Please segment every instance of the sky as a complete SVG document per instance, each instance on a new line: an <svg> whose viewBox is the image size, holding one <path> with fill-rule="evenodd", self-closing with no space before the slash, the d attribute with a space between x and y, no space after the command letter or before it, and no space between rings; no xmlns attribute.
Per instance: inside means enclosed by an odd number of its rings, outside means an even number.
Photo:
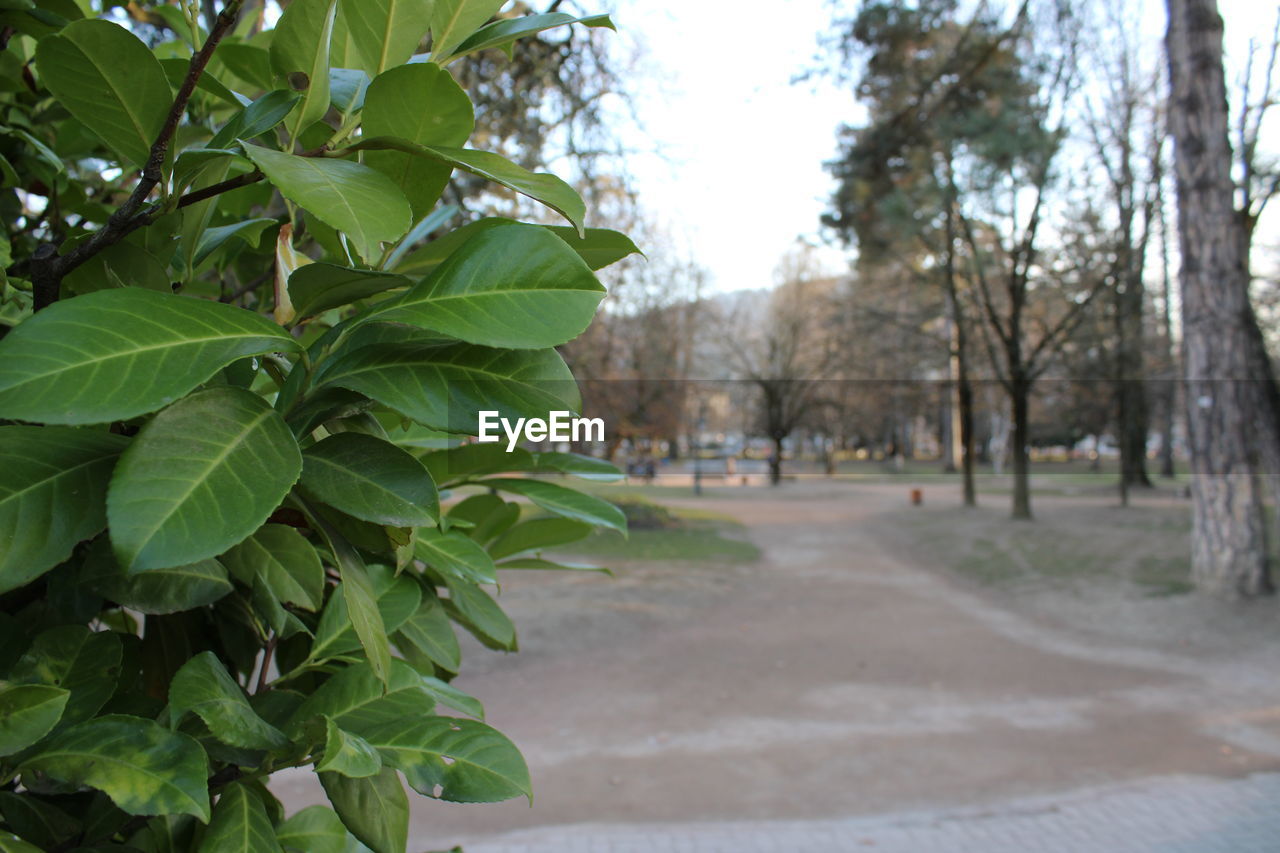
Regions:
<svg viewBox="0 0 1280 853"><path fill-rule="evenodd" d="M769 287L779 260L798 238L821 245L820 220L834 185L822 164L835 156L837 125L857 121L863 116L851 93L824 79L793 84L793 78L815 64L818 34L831 26L830 0L788 0L770 5L768 14L738 11L744 7L706 0L615 0L611 7L623 55L639 53L634 96L640 127L626 131L626 144L634 149L627 165L647 213L672 234L677 245L708 271L712 291ZM1256 0L1218 0L1226 25L1229 57L1240 57L1249 36L1268 37L1275 5ZM1155 45L1164 33L1163 3L1147 1L1143 21ZM835 271L843 266L845 253L828 246L820 257Z"/></svg>

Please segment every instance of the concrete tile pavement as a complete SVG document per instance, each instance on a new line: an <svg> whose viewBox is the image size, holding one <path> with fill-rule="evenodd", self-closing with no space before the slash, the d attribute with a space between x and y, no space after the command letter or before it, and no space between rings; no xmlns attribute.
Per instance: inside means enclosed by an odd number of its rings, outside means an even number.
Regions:
<svg viewBox="0 0 1280 853"><path fill-rule="evenodd" d="M1164 777L994 803L980 807L808 821L748 821L639 825L573 825L524 830L465 844L466 853L847 853L1136 853L1280 853L1280 774L1271 773L1230 780L1193 776Z"/></svg>

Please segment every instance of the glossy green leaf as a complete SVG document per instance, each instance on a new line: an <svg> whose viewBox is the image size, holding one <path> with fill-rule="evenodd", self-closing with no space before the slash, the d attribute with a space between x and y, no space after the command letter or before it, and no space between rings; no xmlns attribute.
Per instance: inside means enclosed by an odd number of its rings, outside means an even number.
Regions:
<svg viewBox="0 0 1280 853"><path fill-rule="evenodd" d="M375 607L364 617L373 629L385 635L395 630L416 612L420 603L421 589L409 576L396 577L391 571L380 566L370 566L350 573L360 587L355 593ZM350 613L352 594L342 594L346 584L345 573L343 588L331 596L321 615L311 653L312 660L321 660L353 651L363 646L363 638L358 635L354 620ZM374 616L381 618L375 623Z"/></svg>
<svg viewBox="0 0 1280 853"><path fill-rule="evenodd" d="M266 809L259 797L243 784L233 783L222 789L212 813L212 817L200 845L200 853L279 853L281 849L276 833Z"/></svg>
<svg viewBox="0 0 1280 853"><path fill-rule="evenodd" d="M318 805L308 807L296 813L276 827L276 839L285 849L298 853L348 853L348 833L340 818L330 809Z"/></svg>
<svg viewBox="0 0 1280 853"><path fill-rule="evenodd" d="M620 509L602 499L573 490L557 484L533 479L493 478L479 482L486 486L524 496L540 507L561 516L615 529L625 534L627 526L625 516Z"/></svg>
<svg viewBox="0 0 1280 853"><path fill-rule="evenodd" d="M553 471L571 475L585 480L601 482L615 482L625 477L622 471L606 460L579 454L558 452L538 452L533 455L533 469L541 471Z"/></svg>
<svg viewBox="0 0 1280 853"><path fill-rule="evenodd" d="M342 0L335 36L341 31L350 39L354 55L346 60L357 59L359 64L351 64L344 67L357 67L374 76L407 62L416 51L428 31L432 9L432 0Z"/></svg>
<svg viewBox="0 0 1280 853"><path fill-rule="evenodd" d="M425 528L418 531L414 546L415 557L440 573L475 583L497 583L492 557L471 538L456 532L443 533L436 528Z"/></svg>
<svg viewBox="0 0 1280 853"><path fill-rule="evenodd" d="M453 627L444 609L436 598L428 596L424 598L417 612L408 620L400 626L397 636L398 644L401 639L409 643L442 669L457 673L460 663L460 649Z"/></svg>
<svg viewBox="0 0 1280 853"><path fill-rule="evenodd" d="M476 636L487 644L500 649L514 651L517 647L515 626L489 594L475 584L446 579L450 595L446 602L446 609Z"/></svg>
<svg viewBox="0 0 1280 853"><path fill-rule="evenodd" d="M292 90L301 94L301 99L289 122L290 131L295 138L305 129L322 118L329 108L329 54L338 0L294 0L284 11L274 29L269 51L272 70L287 82Z"/></svg>
<svg viewBox="0 0 1280 853"><path fill-rule="evenodd" d="M507 570L530 570L553 571L592 572L613 576L613 571L608 568L589 564L571 563L560 561L553 561L541 558L529 557L518 557L513 559L503 561L497 564L497 568Z"/></svg>
<svg viewBox="0 0 1280 853"><path fill-rule="evenodd" d="M68 690L41 684L0 686L0 756L10 755L32 745L51 732L61 717L70 694Z"/></svg>
<svg viewBox="0 0 1280 853"><path fill-rule="evenodd" d="M193 252L192 263L198 265L206 260L215 252L233 238L238 238L252 247L259 246L263 231L278 224L277 220L266 218L254 218L222 226L204 229Z"/></svg>
<svg viewBox="0 0 1280 853"><path fill-rule="evenodd" d="M588 267L566 243L539 226L514 224L488 230L472 238L429 277L368 316L373 319L409 324L445 336L476 344L509 348L539 349L560 345L580 335L590 321L606 291Z"/></svg>
<svg viewBox="0 0 1280 853"><path fill-rule="evenodd" d="M331 772L354 778L364 778L378 773L382 765L379 753L359 736L343 730L331 719L326 719L326 736L323 757L315 766L316 772Z"/></svg>
<svg viewBox="0 0 1280 853"><path fill-rule="evenodd" d="M442 704L474 718L483 720L485 715L483 704L476 698L437 678L429 676L424 676L423 680L426 690Z"/></svg>
<svg viewBox="0 0 1280 853"><path fill-rule="evenodd" d="M485 151L452 147L416 144L409 140L392 137L365 138L350 150L385 151L398 151L445 163L499 184L531 198L558 212L574 225L580 234L584 233L585 204L574 189L558 177L547 173L532 173L500 155Z"/></svg>
<svg viewBox="0 0 1280 853"><path fill-rule="evenodd" d="M464 532L477 543L485 544L508 529L519 520L521 513L521 505L508 501L496 494L479 494L470 496L449 509L448 520L451 525L463 527Z"/></svg>
<svg viewBox="0 0 1280 853"><path fill-rule="evenodd" d="M109 715L81 723L62 732L23 764L23 770L40 772L56 780L74 785L85 785L104 791L122 810L135 815L164 814L190 814L206 822L210 814L207 788L208 762L204 751L196 741L186 735L169 731L151 720L121 715Z"/></svg>
<svg viewBox="0 0 1280 853"><path fill-rule="evenodd" d="M562 226L547 226L549 230L565 242L578 253L592 270L598 270L611 265L633 254L641 254L640 250L630 238L619 232L607 229L587 229L581 237L575 229Z"/></svg>
<svg viewBox="0 0 1280 853"><path fill-rule="evenodd" d="M466 344L398 343L363 347L333 360L316 376L319 384L347 388L375 400L428 427L474 436L478 430L477 413L482 410L498 411L503 418L544 417L551 410L578 410L580 403L577 387L564 361L555 350L500 350Z"/></svg>
<svg viewBox="0 0 1280 853"><path fill-rule="evenodd" d="M116 690L121 670L122 644L118 634L106 631L95 632L82 625L65 625L46 630L36 636L31 646L17 662L7 678L14 683L47 685L70 691L59 722L61 728L92 718L111 697Z"/></svg>
<svg viewBox="0 0 1280 853"><path fill-rule="evenodd" d="M330 78L330 99L334 108L345 115L356 112L362 109L367 91L371 81L370 75L363 70L337 67L332 67L329 72Z"/></svg>
<svg viewBox="0 0 1280 853"><path fill-rule="evenodd" d="M300 487L311 497L359 519L397 527L412 527L436 524L439 514L436 488L426 468L411 454L385 440L359 433L339 433L326 438L306 449Z"/></svg>
<svg viewBox="0 0 1280 853"><path fill-rule="evenodd" d="M301 99L299 94L285 90L274 90L265 94L243 109L228 121L206 146L213 149L224 148L234 145L237 139L252 139L273 129L285 119ZM218 51L226 49L224 44Z"/></svg>
<svg viewBox="0 0 1280 853"><path fill-rule="evenodd" d="M463 245L479 233L505 225L516 224L515 220L498 217L487 217L457 228L406 254L403 259L391 268L403 275L420 277L428 275ZM567 243L594 272L639 251L631 240L618 232L605 229L586 229L584 237L579 237L577 229L565 226L543 226Z"/></svg>
<svg viewBox="0 0 1280 853"><path fill-rule="evenodd" d="M206 69L197 80L197 91L223 102L217 106L230 105L239 108L245 106L247 99L242 100L243 95L239 97L216 77ZM176 91L183 83L189 71L190 63L187 59L175 57L160 60L161 67L172 89Z"/></svg>
<svg viewBox="0 0 1280 853"><path fill-rule="evenodd" d="M108 541L104 538L94 543L79 576L79 582L113 603L141 613L159 615L175 613L213 604L234 590L225 568L218 560L209 559L186 565L132 574L126 573L115 558Z"/></svg>
<svg viewBox="0 0 1280 853"><path fill-rule="evenodd" d="M331 719L346 731L359 734L377 726L407 716L421 716L431 712L435 703L421 676L403 661L392 659L387 684L381 682L368 663L354 664L344 668L327 680L299 706L292 716L289 725L290 731L299 731L305 723L318 717Z"/></svg>
<svg viewBox="0 0 1280 853"><path fill-rule="evenodd" d="M127 164L142 166L148 159L151 147L163 126L173 100L168 80L160 63L143 42L122 26L101 19L87 19L73 22L58 33L40 40L36 54L41 80L69 112L94 133Z"/></svg>
<svg viewBox="0 0 1280 853"><path fill-rule="evenodd" d="M518 446L508 453L504 443L484 443L472 442L457 447L425 454L420 458L441 486L461 481L475 475L531 470L533 465L532 453Z"/></svg>
<svg viewBox="0 0 1280 853"><path fill-rule="evenodd" d="M284 196L305 209L326 224L346 234L362 257L368 260L376 260L381 252L380 243L396 241L407 232L412 223L412 213L408 202L398 187L382 173L359 163L342 160L303 157L252 145L245 145L246 152L271 182Z"/></svg>
<svg viewBox="0 0 1280 853"><path fill-rule="evenodd" d="M303 318L317 315L327 310L345 305L392 290L411 286L412 282L402 276L369 270L351 269L321 262L304 265L291 274L288 281L289 294L298 316Z"/></svg>
<svg viewBox="0 0 1280 853"><path fill-rule="evenodd" d="M16 327L0 343L0 412L7 418L58 424L102 423L131 418L163 408L238 359L276 351L297 350L298 344L274 324L247 310L228 305L157 293L134 287L97 292L54 304Z"/></svg>
<svg viewBox="0 0 1280 853"><path fill-rule="evenodd" d="M523 522L515 526L499 537L489 546L489 553L495 561L518 554L566 544L580 540L589 535L594 528L592 524L568 518L539 518Z"/></svg>
<svg viewBox="0 0 1280 853"><path fill-rule="evenodd" d="M517 748L505 736L483 723L466 719L430 716L396 721L367 732L366 740L378 750L387 764L402 771L410 786L422 794L456 802L496 802L520 796L532 797L527 766Z"/></svg>
<svg viewBox="0 0 1280 853"><path fill-rule="evenodd" d="M431 18L432 54L436 61L442 63L452 56L456 47L468 38L498 12L506 0L435 0Z"/></svg>
<svg viewBox="0 0 1280 853"><path fill-rule="evenodd" d="M396 137L415 144L456 147L464 145L474 128L474 115L471 100L451 74L432 63L415 63L393 68L379 75L368 90L362 116L365 137ZM440 197L452 174L454 164L399 151L371 151L366 155L368 164L387 175L404 193L411 203L415 216L425 215Z"/></svg>
<svg viewBox="0 0 1280 853"><path fill-rule="evenodd" d="M322 607L325 583L324 568L314 546L296 530L285 525L267 524L223 555L220 559L236 579L250 587L258 577L277 601L294 605L310 611L317 611Z"/></svg>
<svg viewBox="0 0 1280 853"><path fill-rule="evenodd" d="M551 29L576 23L581 23L591 27L615 28L609 17L604 15L580 18L564 13L555 12L547 14L529 15L495 21L482 27L459 45L453 53L454 58L482 50L510 45L514 41Z"/></svg>
<svg viewBox="0 0 1280 853"><path fill-rule="evenodd" d="M112 469L128 440L120 436L71 428L8 426L0 427L0 593L22 586L69 557L75 545L99 532L106 524L105 495Z"/></svg>
<svg viewBox="0 0 1280 853"><path fill-rule="evenodd" d="M212 652L203 652L188 660L173 677L168 694L171 715L176 722L189 712L200 717L218 739L232 746L250 749L275 749L288 745L289 739L279 730L262 720L252 708L242 689L230 676L223 665Z"/></svg>
<svg viewBox="0 0 1280 853"><path fill-rule="evenodd" d="M280 415L256 395L242 389L226 386L209 389L182 399L151 420L121 457L112 479L107 502L112 541L118 561L130 572L184 565L219 554L253 533L280 503L301 473L301 457L296 442Z"/></svg>
<svg viewBox="0 0 1280 853"><path fill-rule="evenodd" d="M320 773L320 781L332 805L348 831L375 853L406 853L409 817L408 800L398 774L392 769L384 768L378 774L366 778L356 779L332 773Z"/></svg>

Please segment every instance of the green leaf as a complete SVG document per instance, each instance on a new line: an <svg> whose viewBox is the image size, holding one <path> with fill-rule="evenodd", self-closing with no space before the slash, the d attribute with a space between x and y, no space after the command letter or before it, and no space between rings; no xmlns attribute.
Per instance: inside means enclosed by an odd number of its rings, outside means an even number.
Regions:
<svg viewBox="0 0 1280 853"><path fill-rule="evenodd" d="M503 650L514 651L517 645L515 627L496 602L478 585L446 579L450 595L446 602L446 609L476 636L487 644Z"/></svg>
<svg viewBox="0 0 1280 853"><path fill-rule="evenodd" d="M206 260L233 237L238 237L253 248L259 245L263 231L278 224L276 220L267 218L257 218L242 221L227 225L205 229L201 235L193 254L192 263L198 265Z"/></svg>
<svg viewBox="0 0 1280 853"><path fill-rule="evenodd" d="M482 27L457 47L453 54L455 58L486 49L508 45L517 40L557 27L579 23L592 27L604 27L616 29L607 15L578 18L565 13L549 13L537 15L529 15L495 21Z"/></svg>
<svg viewBox="0 0 1280 853"><path fill-rule="evenodd" d="M289 730L296 732L307 722L318 717L330 718L346 731L358 734L385 723L408 716L420 716L431 712L435 703L422 677L403 661L393 658L386 685L381 681L367 662L347 666L326 681L298 707L288 723Z"/></svg>
<svg viewBox="0 0 1280 853"><path fill-rule="evenodd" d="M496 560L530 551L538 551L545 548L558 546L583 539L592 532L593 526L588 523L567 518L539 518L520 523L503 534L489 546L489 555Z"/></svg>
<svg viewBox="0 0 1280 853"><path fill-rule="evenodd" d="M219 561L210 559L187 565L144 572L131 575L124 571L114 557L108 540L104 538L94 543L79 576L80 583L112 602L140 613L160 615L180 612L210 605L232 592L233 587L227 576L227 571Z"/></svg>
<svg viewBox="0 0 1280 853"><path fill-rule="evenodd" d="M284 525L267 524L222 556L221 560L238 580L251 587L255 578L259 578L277 601L294 605L313 612L318 611L323 603L325 576L323 566L314 546L295 529Z"/></svg>
<svg viewBox="0 0 1280 853"><path fill-rule="evenodd" d="M360 348L332 360L317 373L317 384L347 388L375 400L428 427L473 436L478 430L477 413L482 410L498 411L501 417L512 418L544 416L551 410L578 410L580 403L577 387L564 361L555 350L501 350L466 344L390 343Z"/></svg>
<svg viewBox="0 0 1280 853"><path fill-rule="evenodd" d="M249 749L276 749L289 745L289 740L283 733L260 718L250 705L242 689L231 677L213 652L204 652L188 660L172 678L168 696L171 715L176 724L188 712L196 714L218 739L229 745Z"/></svg>
<svg viewBox="0 0 1280 853"><path fill-rule="evenodd" d="M551 452L539 452L534 455L534 466L536 470L550 470L575 476L585 480L603 482L614 482L624 478L624 474L614 465L606 460L571 453Z"/></svg>
<svg viewBox="0 0 1280 853"><path fill-rule="evenodd" d="M107 631L95 632L82 625L66 625L49 629L37 635L31 646L15 665L8 678L14 683L47 685L71 691L58 724L64 727L92 718L115 693L120 675L122 656L122 644L118 635Z"/></svg>
<svg viewBox="0 0 1280 853"><path fill-rule="evenodd" d="M584 572L595 572L613 576L613 571L607 568L593 565L576 563L568 563L530 557L526 557L503 561L497 564L497 568L507 570L577 571Z"/></svg>
<svg viewBox="0 0 1280 853"><path fill-rule="evenodd" d="M522 349L540 349L560 345L578 336L588 326L605 291L589 268L565 242L538 226L516 224L490 229L472 238L431 275L404 294L368 315L370 319L409 324L441 335L480 345Z"/></svg>
<svg viewBox="0 0 1280 853"><path fill-rule="evenodd" d="M379 75L368 90L362 115L363 133L368 137L396 137L418 145L463 146L474 129L474 115L471 100L452 75L432 63L415 63L393 68ZM406 194L416 217L426 214L440 197L452 174L453 164L398 151L373 151L368 153L366 163L388 176Z"/></svg>
<svg viewBox="0 0 1280 853"><path fill-rule="evenodd" d="M351 269L321 262L308 264L300 267L289 276L288 291L298 317L303 318L317 315L325 311L361 300L393 289L408 288L413 282L402 276L369 270Z"/></svg>
<svg viewBox="0 0 1280 853"><path fill-rule="evenodd" d="M454 49L494 16L504 4L505 0L435 0L431 16L432 54L435 61L442 64L453 54Z"/></svg>
<svg viewBox="0 0 1280 853"><path fill-rule="evenodd" d="M396 577L390 570L380 566L363 567L357 564L350 566L350 573L360 588L355 592L359 606L366 607L363 617L372 630L384 636L383 647L386 643L385 635L395 630L417 611L421 596L421 589L415 581L406 575ZM312 660L321 660L350 652L365 646L365 638L358 634L359 623L350 616L351 594L343 591L346 586L348 566L344 566L344 584L330 598L321 615L311 653ZM383 672L391 668L389 662Z"/></svg>
<svg viewBox="0 0 1280 853"><path fill-rule="evenodd" d="M425 467L411 454L383 439L359 433L337 433L306 449L300 487L309 496L357 518L385 525L401 527L412 527L435 524L440 516L435 485Z"/></svg>
<svg viewBox="0 0 1280 853"><path fill-rule="evenodd" d="M10 685L0 688L0 756L10 755L32 745L52 731L61 717L70 694L68 690L46 685L31 684L27 685Z"/></svg>
<svg viewBox="0 0 1280 853"><path fill-rule="evenodd" d="M474 583L497 583L493 560L489 554L472 539L456 532L443 533L434 528L425 528L418 531L414 547L414 557L443 574Z"/></svg>
<svg viewBox="0 0 1280 853"><path fill-rule="evenodd" d="M424 676L423 681L427 691L441 703L469 716L483 720L485 715L483 704L476 698L437 678L429 676Z"/></svg>
<svg viewBox="0 0 1280 853"><path fill-rule="evenodd" d="M450 524L460 526L469 525L465 531L470 538L479 543L485 544L508 529L520 519L521 509L520 504L506 501L496 494L478 494L469 497L451 507L447 517Z"/></svg>
<svg viewBox="0 0 1280 853"><path fill-rule="evenodd" d="M408 254L403 260L392 267L404 276L424 276L429 274L454 252L477 234L503 225L516 224L514 220L498 217L487 217L468 224L447 233ZM639 251L628 237L617 232L604 229L586 229L584 237L579 237L577 229L564 226L542 226L563 240L576 251L593 271L600 269Z"/></svg>
<svg viewBox="0 0 1280 853"><path fill-rule="evenodd" d="M0 426L0 594L25 585L70 556L75 545L99 532L106 525L105 495L112 469L128 440L118 435L59 427Z"/></svg>
<svg viewBox="0 0 1280 853"><path fill-rule="evenodd" d="M6 418L57 424L105 423L150 413L177 399L230 364L245 357L300 348L282 329L252 312L229 305L157 293L132 287L103 291L56 303L14 328L0 343L0 410Z"/></svg>
<svg viewBox="0 0 1280 853"><path fill-rule="evenodd" d="M343 0L339 15L338 31L345 30L360 61L359 67L373 76L406 63L415 52L428 31L432 8L432 0Z"/></svg>
<svg viewBox="0 0 1280 853"><path fill-rule="evenodd" d="M221 63L234 75L255 89L270 90L273 85L273 74L270 53L266 48L252 44L225 41L218 46L214 57L215 61Z"/></svg>
<svg viewBox="0 0 1280 853"><path fill-rule="evenodd" d="M320 781L334 809L348 830L358 839L376 853L405 853L408 835L409 812L408 801L398 774L394 770L384 767L378 774L366 778L356 779L332 773L320 773Z"/></svg>
<svg viewBox="0 0 1280 853"><path fill-rule="evenodd" d="M82 823L59 808L27 792L20 794L6 791L0 793L0 813L6 825L22 837L46 849L54 848L66 841L80 836L84 829Z"/></svg>
<svg viewBox="0 0 1280 853"><path fill-rule="evenodd" d="M197 90L238 108L244 107L247 99L242 100L206 69L200 76L197 83ZM183 84L190 68L190 62L186 59L174 57L158 60L172 89L176 90Z"/></svg>
<svg viewBox="0 0 1280 853"><path fill-rule="evenodd" d="M34 846L23 840L17 836L6 832L0 831L0 853L42 853L41 849Z"/></svg>
<svg viewBox="0 0 1280 853"><path fill-rule="evenodd" d="M199 849L201 853L278 853L281 849L274 829L265 807L260 798L243 784L233 783L223 789L213 810L211 819Z"/></svg>
<svg viewBox="0 0 1280 853"><path fill-rule="evenodd" d="M593 271L609 266L633 254L642 254L632 240L623 233L606 229L587 229L581 237L575 229L562 226L547 226L549 230L565 242L578 253Z"/></svg>
<svg viewBox="0 0 1280 853"><path fill-rule="evenodd" d="M507 478L493 478L479 481L480 485L522 495L543 509L565 517L617 530L625 535L627 527L626 518L620 509L601 499L556 484L538 480Z"/></svg>
<svg viewBox="0 0 1280 853"><path fill-rule="evenodd" d="M294 0L285 10L274 28L270 48L271 65L276 74L284 78L293 90L301 93L302 97L293 114L290 131L294 138L311 125L323 118L329 107L329 54L338 0Z"/></svg>
<svg viewBox="0 0 1280 853"><path fill-rule="evenodd" d="M457 639L447 614L438 599L425 595L418 611L400 627L397 636L397 646L401 645L400 640L406 641L428 658L432 663L447 671L457 673L460 663L460 651Z"/></svg>
<svg viewBox="0 0 1280 853"><path fill-rule="evenodd" d="M374 748L357 735L344 731L331 719L326 718L326 738L323 759L315 765L316 772L332 772L353 778L361 778L371 776L379 772L382 766L379 754Z"/></svg>
<svg viewBox="0 0 1280 853"><path fill-rule="evenodd" d="M207 787L208 761L204 751L196 741L186 735L169 731L151 720L121 715L109 715L78 724L57 735L42 749L24 763L23 772L39 772L70 785L86 785L103 791L123 810L133 815L190 814L206 822L210 816Z"/></svg>
<svg viewBox="0 0 1280 853"><path fill-rule="evenodd" d="M243 389L227 386L208 389L183 399L149 421L118 462L108 493L108 517L116 556L127 573L187 564L221 553L253 533L280 503L301 473L301 457L295 440L280 415L261 398Z"/></svg>
<svg viewBox="0 0 1280 853"><path fill-rule="evenodd" d="M222 127L206 146L212 149L226 148L233 145L237 139L252 139L271 130L283 121L301 99L298 94L285 90L275 90L265 94L243 109ZM224 51L227 45L221 45L218 52Z"/></svg>
<svg viewBox="0 0 1280 853"><path fill-rule="evenodd" d="M572 187L556 176L545 173L532 173L500 155L485 151L450 147L417 144L408 140L391 137L367 138L347 149L353 151L399 151L449 164L523 194L557 211L577 228L580 235L584 233L585 203Z"/></svg>
<svg viewBox="0 0 1280 853"><path fill-rule="evenodd" d="M398 720L367 732L366 740L378 750L387 764L402 771L410 786L422 794L456 802L496 802L520 796L532 797L528 769L517 748L503 735L485 724L472 720L434 716Z"/></svg>
<svg viewBox="0 0 1280 853"><path fill-rule="evenodd" d="M330 809L316 805L301 810L276 827L276 838L282 846L297 853L347 853L348 833L340 818Z"/></svg>
<svg viewBox="0 0 1280 853"><path fill-rule="evenodd" d="M508 454L503 443L482 443L474 442L447 449L426 454L420 457L437 482L443 486L463 480L478 474L490 474L516 471L531 470L533 466L533 455L523 448L517 447Z"/></svg>
<svg viewBox="0 0 1280 853"><path fill-rule="evenodd" d="M40 40L35 54L42 81L68 111L102 140L124 163L140 166L145 164L172 104L173 96L162 66L144 43L122 26L100 19L76 20L56 34Z"/></svg>
<svg viewBox="0 0 1280 853"><path fill-rule="evenodd" d="M361 164L344 160L303 157L246 144L246 153L284 196L305 209L326 224L346 234L362 258L376 261L381 251L380 243L396 241L407 232L412 223L412 213L408 201L398 187L382 173Z"/></svg>

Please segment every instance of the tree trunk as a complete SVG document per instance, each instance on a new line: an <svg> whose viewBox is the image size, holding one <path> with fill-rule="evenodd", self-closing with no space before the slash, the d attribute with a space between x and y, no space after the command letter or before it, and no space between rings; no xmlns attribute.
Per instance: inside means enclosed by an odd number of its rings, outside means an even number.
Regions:
<svg viewBox="0 0 1280 853"><path fill-rule="evenodd" d="M1193 499L1192 574L1198 589L1228 596L1249 596L1271 592L1265 533L1259 452L1255 441L1256 420L1263 402L1251 349L1247 267L1234 203L1222 47L1223 24L1214 0L1167 0L1169 23L1166 43L1171 81L1169 118L1175 149L1181 258L1180 282L1183 311L1183 347Z"/></svg>
<svg viewBox="0 0 1280 853"><path fill-rule="evenodd" d="M774 436L773 440L774 448L773 453L769 460L769 468L770 484L773 486L779 486L781 479L781 474L783 447L783 438Z"/></svg>
<svg viewBox="0 0 1280 853"><path fill-rule="evenodd" d="M955 245L957 237L955 223L955 186L952 173L952 151L946 151L947 195L945 227L946 249L944 260L944 280L947 293L953 342L952 360L960 438L963 485L963 506L973 507L977 506L974 473L975 459L973 390L968 371L966 318L960 302L955 271Z"/></svg>
<svg viewBox="0 0 1280 853"><path fill-rule="evenodd" d="M1009 384L1013 420L1012 439L1010 447L1014 480L1012 511L1012 518L1016 520L1032 520L1029 480L1029 411L1030 381L1022 377L1014 377Z"/></svg>

